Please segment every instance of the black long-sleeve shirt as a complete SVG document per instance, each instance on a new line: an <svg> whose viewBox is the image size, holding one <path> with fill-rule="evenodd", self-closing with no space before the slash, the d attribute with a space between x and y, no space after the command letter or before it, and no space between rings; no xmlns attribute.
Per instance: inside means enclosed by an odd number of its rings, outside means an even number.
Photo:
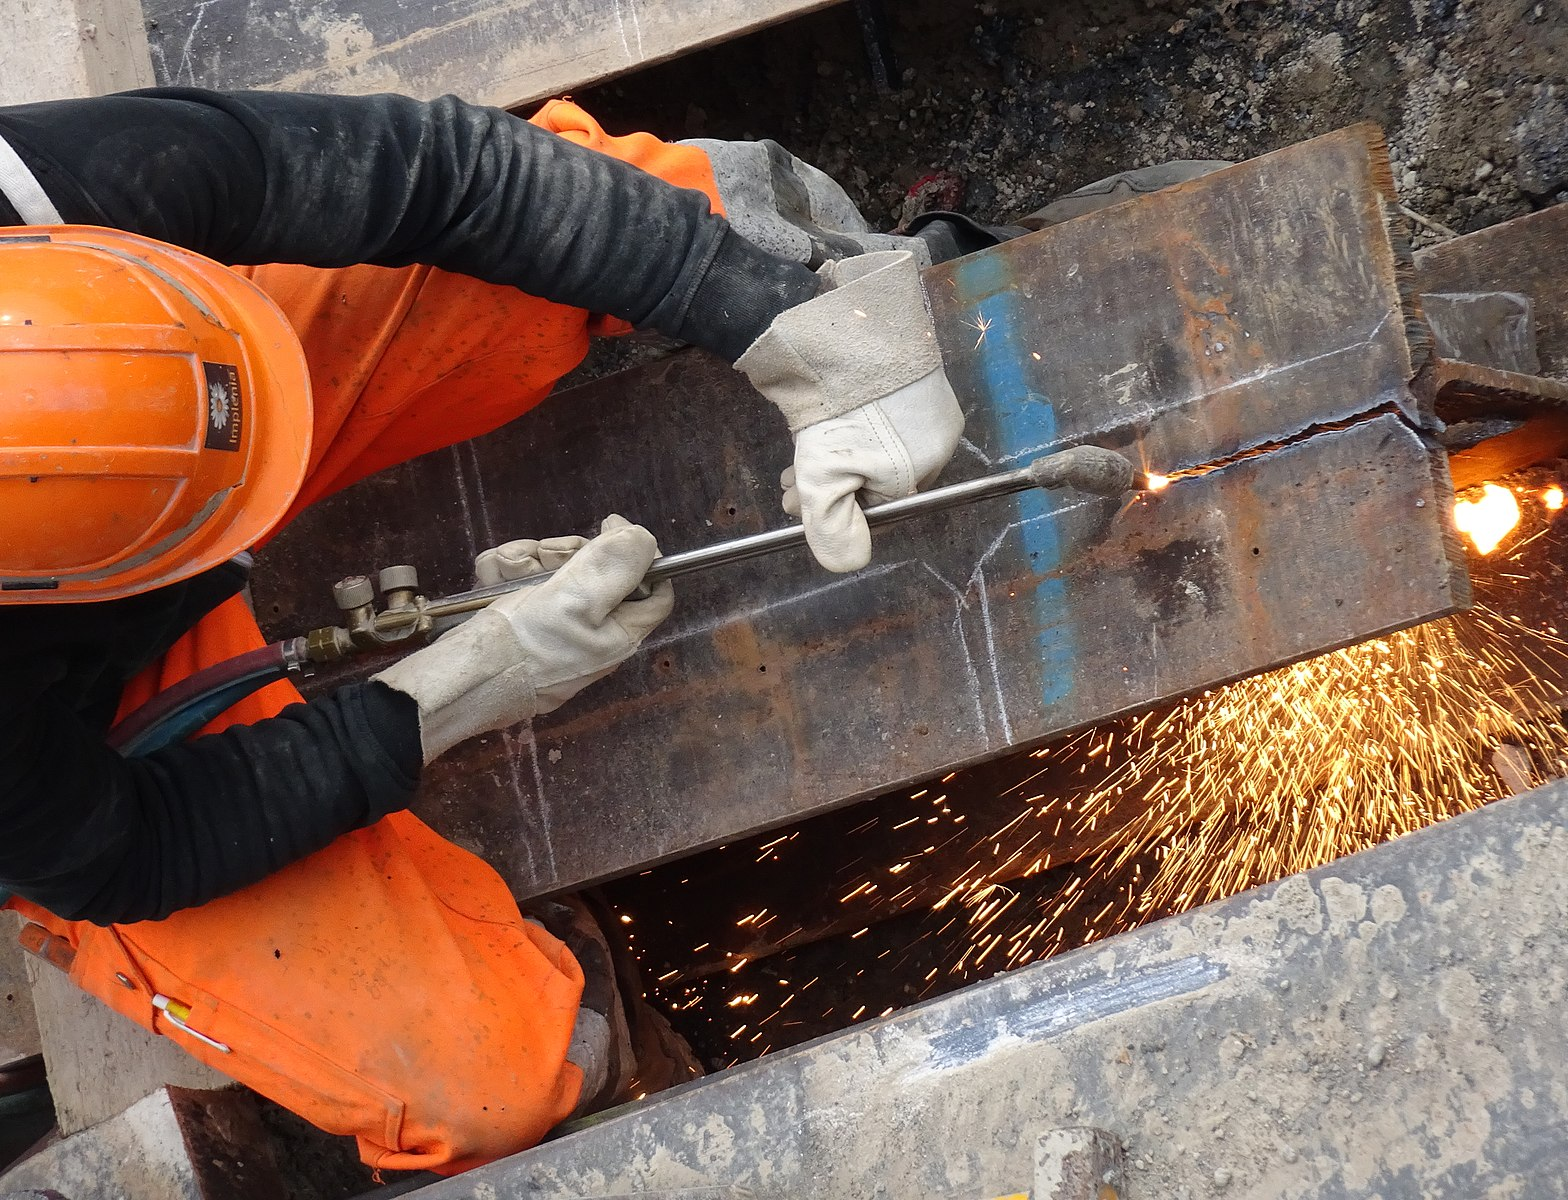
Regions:
<svg viewBox="0 0 1568 1200"><path fill-rule="evenodd" d="M167 89L96 99L0 108L0 134L31 169L66 222L119 228L171 242L229 263L432 265L631 321L735 360L782 310L816 293L812 272L753 247L708 210L707 200L496 111L445 98L428 104L391 96L356 98ZM409 698L378 683L350 685L272 719L128 761L103 742L125 683L217 604L244 587L244 569L232 564L154 593L92 605L0 605L0 885L69 918L105 923L157 918L242 887L409 803L421 762L416 708ZM0 226L19 224L17 212L0 195Z"/></svg>

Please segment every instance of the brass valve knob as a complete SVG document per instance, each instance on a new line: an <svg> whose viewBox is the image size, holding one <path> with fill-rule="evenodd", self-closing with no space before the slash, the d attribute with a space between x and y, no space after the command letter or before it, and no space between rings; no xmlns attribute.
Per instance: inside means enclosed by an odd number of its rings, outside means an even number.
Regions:
<svg viewBox="0 0 1568 1200"><path fill-rule="evenodd" d="M378 574L379 587L383 594L389 594L397 590L417 591L419 585L417 569L411 565L397 565L384 568Z"/></svg>
<svg viewBox="0 0 1568 1200"><path fill-rule="evenodd" d="M333 584L333 598L338 608L345 612L351 612L373 603L375 596L374 588L369 578L365 576L350 576Z"/></svg>

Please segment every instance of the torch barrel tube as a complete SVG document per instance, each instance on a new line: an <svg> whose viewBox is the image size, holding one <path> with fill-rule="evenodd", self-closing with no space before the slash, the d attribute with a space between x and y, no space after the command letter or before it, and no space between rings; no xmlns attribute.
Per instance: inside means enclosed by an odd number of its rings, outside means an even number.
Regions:
<svg viewBox="0 0 1568 1200"><path fill-rule="evenodd" d="M1117 496L1140 487L1143 479L1121 453L1085 445L1045 456L1024 467L938 488L864 509L868 526L876 529L912 518L1036 488L1073 488L1100 495ZM643 582L651 585L701 570L732 564L806 544L804 526L796 525L664 556L654 562ZM435 622L481 609L498 597L546 581L554 572L547 572L430 601L424 610ZM381 619L398 617L396 613L384 613Z"/></svg>

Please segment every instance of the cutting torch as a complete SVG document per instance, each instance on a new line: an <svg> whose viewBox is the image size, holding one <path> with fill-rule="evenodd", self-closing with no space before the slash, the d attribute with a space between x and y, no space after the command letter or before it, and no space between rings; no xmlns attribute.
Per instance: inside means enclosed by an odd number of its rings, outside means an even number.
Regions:
<svg viewBox="0 0 1568 1200"><path fill-rule="evenodd" d="M109 743L125 755L143 754L184 739L237 702L266 684L363 654L391 654L415 648L503 596L548 582L553 571L434 599L420 596L416 569L401 564L381 570L374 585L368 576L350 576L333 585L333 596L344 620L341 625L325 626L201 670L132 713L111 731ZM1072 489L1107 498L1158 487L1160 479L1135 469L1122 453L1091 446L1081 446L1039 457L1025 466L961 482L866 508L863 515L872 529L982 501L1034 489ZM805 545L805 527L794 525L657 558L641 582L645 589L665 580L725 566ZM375 608L378 585L384 606Z"/></svg>

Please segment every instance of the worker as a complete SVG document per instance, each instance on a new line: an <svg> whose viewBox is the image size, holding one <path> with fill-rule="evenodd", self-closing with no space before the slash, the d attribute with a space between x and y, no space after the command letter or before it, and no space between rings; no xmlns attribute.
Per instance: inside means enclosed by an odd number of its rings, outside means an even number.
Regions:
<svg viewBox="0 0 1568 1200"><path fill-rule="evenodd" d="M481 583L561 568L549 583L512 594L373 677L304 702L288 683L263 689L188 743L126 759L105 743L115 720L200 669L264 644L245 597L252 550L313 503L385 467L494 429L531 409L583 358L590 333L649 328L732 361L779 410L795 442L782 496L827 570L854 571L871 556L860 500L906 496L940 472L959 440L963 417L942 368L917 276L931 243L872 234L832 184L769 144L670 145L644 134L612 138L575 105L554 101L530 121L458 101L167 90L0 109L0 880L14 909L72 951L71 979L118 1011L331 1132L353 1135L371 1167L453 1173L532 1145L557 1123L619 1095L629 1075L633 1023L602 932L576 907L544 906L525 917L495 871L406 812L425 765L458 744L552 711L625 660L672 609L670 585L633 595L659 548L647 529L610 515L595 537L513 541L479 556Z"/></svg>

